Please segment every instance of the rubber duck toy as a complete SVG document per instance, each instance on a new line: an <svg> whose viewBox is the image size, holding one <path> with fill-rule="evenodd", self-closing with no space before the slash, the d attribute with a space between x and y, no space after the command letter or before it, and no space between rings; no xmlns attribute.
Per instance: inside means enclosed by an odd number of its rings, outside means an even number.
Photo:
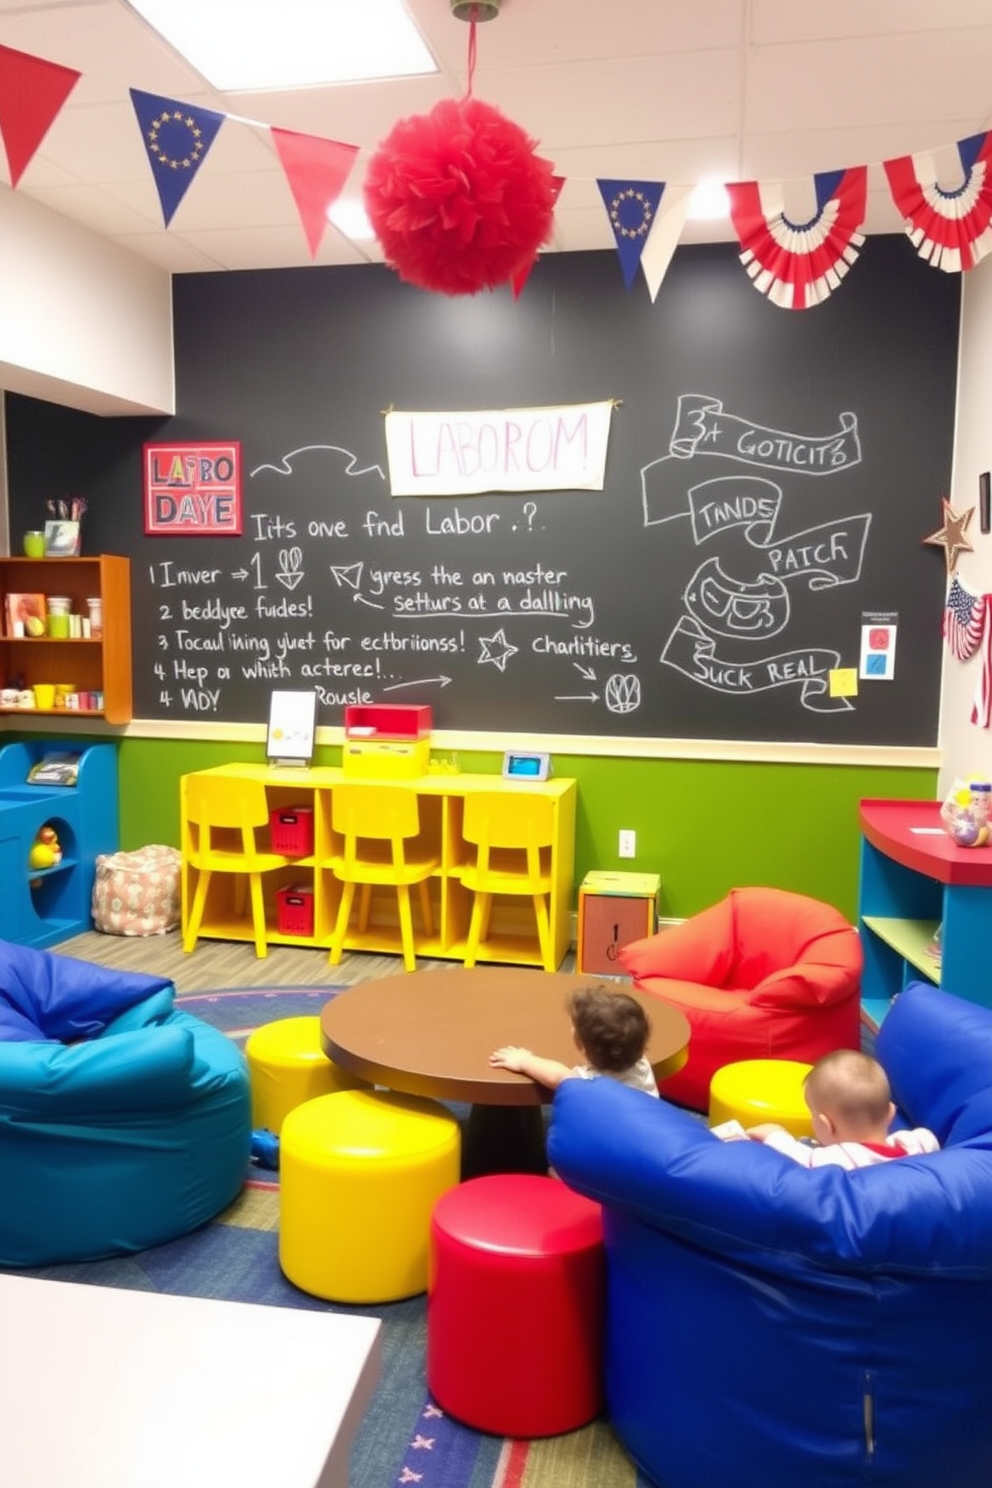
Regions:
<svg viewBox="0 0 992 1488"><path fill-rule="evenodd" d="M29 867L36 870L42 870L56 866L62 859L62 851L55 829L46 823L39 831L29 853Z"/></svg>

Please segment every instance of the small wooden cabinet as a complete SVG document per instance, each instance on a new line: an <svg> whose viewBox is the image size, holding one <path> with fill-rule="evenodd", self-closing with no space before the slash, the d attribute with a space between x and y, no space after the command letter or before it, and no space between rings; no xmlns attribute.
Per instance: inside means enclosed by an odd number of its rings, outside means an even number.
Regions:
<svg viewBox="0 0 992 1488"><path fill-rule="evenodd" d="M959 997L992 1007L992 991L986 955L992 939L992 848L960 848L942 826L938 801L864 800L859 808L862 834L859 923L864 955L862 1003L866 1017L877 1028L895 997L911 981L925 978ZM940 958L931 954L935 935L940 928Z"/></svg>
<svg viewBox="0 0 992 1488"><path fill-rule="evenodd" d="M555 823L551 859L550 927L555 966L560 964L570 946L577 786L573 779L556 778L543 783L512 784L493 774L428 775L396 783L418 796L422 837L437 848L441 864L429 883L434 930L430 936L422 934L415 918L418 957L463 960L471 916L472 896L459 877L471 851L461 833L465 797L477 791L526 791L547 795L553 802ZM270 813L304 809L313 822L313 840L302 844L310 849L288 868L263 876L268 943L330 948L342 887L327 863L337 845L331 824L331 801L335 785L351 779L342 769L232 764L197 773L264 780ZM495 896L487 937L480 944L478 960L539 967L543 964L531 899ZM217 874L211 882L199 937L252 941L251 913L235 874ZM350 929L343 949L402 954L394 890L372 898L364 927L360 918ZM307 914L302 932L279 927L279 894L290 887L293 899L305 901ZM183 927L185 932L197 871L183 862ZM185 822L187 775L181 782L181 812Z"/></svg>
<svg viewBox="0 0 992 1488"><path fill-rule="evenodd" d="M90 557L38 559L0 556L0 615L3 633L0 639L0 675L3 687L11 687L20 679L26 689L38 683L73 684L75 692L102 693L103 708L86 710L81 717L102 717L110 724L128 724L132 716L130 565L128 558L114 555L98 555ZM102 636L95 638L14 637L7 612L7 595L13 593L63 595L70 599L73 611L86 616L89 597L102 600ZM65 709L28 709L1 707L0 712L30 717L55 714L65 717Z"/></svg>

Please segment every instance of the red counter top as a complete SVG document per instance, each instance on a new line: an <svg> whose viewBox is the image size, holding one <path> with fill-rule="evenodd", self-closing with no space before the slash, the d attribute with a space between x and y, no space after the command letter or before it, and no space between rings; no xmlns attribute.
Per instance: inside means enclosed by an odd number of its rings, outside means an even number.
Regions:
<svg viewBox="0 0 992 1488"><path fill-rule="evenodd" d="M957 846L944 828L940 815L940 802L871 799L860 802L860 824L863 835L874 847L902 865L948 885L988 888L992 886L992 846L965 848Z"/></svg>

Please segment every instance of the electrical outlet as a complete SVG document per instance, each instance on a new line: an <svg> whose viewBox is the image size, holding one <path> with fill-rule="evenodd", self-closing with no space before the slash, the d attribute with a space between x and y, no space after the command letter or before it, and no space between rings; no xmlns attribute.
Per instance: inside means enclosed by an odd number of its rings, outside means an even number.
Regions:
<svg viewBox="0 0 992 1488"><path fill-rule="evenodd" d="M636 855L636 832L632 830L620 830L619 835L619 845L618 852L620 858L629 859L633 859Z"/></svg>

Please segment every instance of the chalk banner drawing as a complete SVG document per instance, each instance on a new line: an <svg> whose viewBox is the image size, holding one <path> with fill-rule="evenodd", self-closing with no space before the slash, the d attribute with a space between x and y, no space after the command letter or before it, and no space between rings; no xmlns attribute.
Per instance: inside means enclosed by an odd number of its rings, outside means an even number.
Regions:
<svg viewBox="0 0 992 1488"><path fill-rule="evenodd" d="M871 520L870 512L843 517L793 532L778 533L784 500L782 487L765 476L736 473L677 488L686 504L676 510L661 510L671 499L673 465L665 471L665 497L659 487L665 462L690 462L699 456L718 456L754 468L797 475L825 476L845 471L862 460L857 415L843 412L837 433L814 438L774 429L726 412L720 400L691 394L680 395L668 455L641 468L644 526L680 519L689 521L694 546L718 549L691 573L682 593L683 612L663 645L659 660L701 686L731 696L795 687L801 706L815 712L851 711L849 697L830 694L830 673L842 665L841 653L832 647L803 647L766 654L767 642L787 629L792 612L788 584L802 584L811 592L859 582ZM740 532L753 560L749 573L728 572L728 558L720 551L722 538Z"/></svg>
<svg viewBox="0 0 992 1488"><path fill-rule="evenodd" d="M530 492L544 490L603 490L612 401L534 408L454 412L388 412L384 418L391 496L451 496L500 492Z"/></svg>

